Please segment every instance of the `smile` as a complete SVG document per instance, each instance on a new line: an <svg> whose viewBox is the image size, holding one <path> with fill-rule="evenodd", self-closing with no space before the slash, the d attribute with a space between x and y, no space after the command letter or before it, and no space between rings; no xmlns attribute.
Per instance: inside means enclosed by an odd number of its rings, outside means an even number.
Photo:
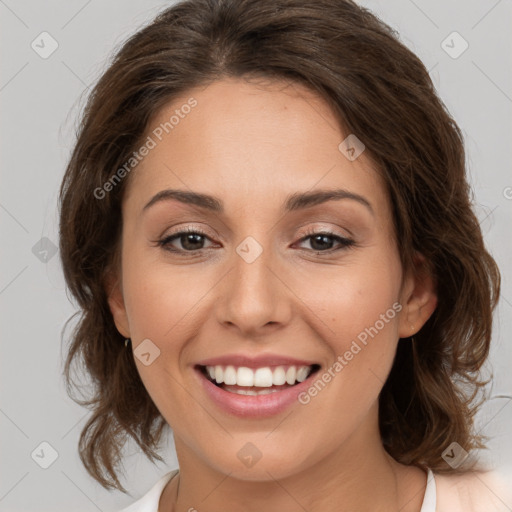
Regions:
<svg viewBox="0 0 512 512"><path fill-rule="evenodd" d="M297 401L298 394L309 386L311 378L321 367L317 364L287 364L263 366L247 366L231 364L207 364L195 366L196 372L206 393L211 400L225 412L243 417L266 417L280 413Z"/></svg>
<svg viewBox="0 0 512 512"><path fill-rule="evenodd" d="M279 366L275 368L265 367L254 369L246 367L237 367L230 365L224 367L220 365L203 367L206 371L207 377L214 383L220 386L227 391L242 394L264 394L279 391L279 387L288 387L304 381L314 371L314 366ZM250 389L240 389L242 388L252 388Z"/></svg>

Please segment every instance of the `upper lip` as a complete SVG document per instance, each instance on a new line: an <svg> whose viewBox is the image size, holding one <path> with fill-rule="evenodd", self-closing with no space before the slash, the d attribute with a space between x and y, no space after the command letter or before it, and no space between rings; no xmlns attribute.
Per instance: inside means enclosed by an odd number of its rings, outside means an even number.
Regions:
<svg viewBox="0 0 512 512"><path fill-rule="evenodd" d="M195 364L199 366L215 366L219 365L224 366L229 366L255 368L275 366L311 366L315 364L319 364L312 361L303 360L283 355L271 354L252 356L244 354L230 354L202 360Z"/></svg>

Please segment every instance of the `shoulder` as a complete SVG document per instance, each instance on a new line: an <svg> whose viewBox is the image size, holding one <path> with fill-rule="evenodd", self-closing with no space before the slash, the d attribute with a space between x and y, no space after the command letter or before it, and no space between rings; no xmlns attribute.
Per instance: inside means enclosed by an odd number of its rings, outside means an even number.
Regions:
<svg viewBox="0 0 512 512"><path fill-rule="evenodd" d="M509 472L506 476L503 471L470 471L460 474L441 474L435 473L437 504L436 512L509 512L512 508L512 476Z"/></svg>
<svg viewBox="0 0 512 512"><path fill-rule="evenodd" d="M158 507L161 496L166 485L178 472L178 470L174 470L169 472L163 476L141 497L136 501L127 507L117 512L158 512Z"/></svg>

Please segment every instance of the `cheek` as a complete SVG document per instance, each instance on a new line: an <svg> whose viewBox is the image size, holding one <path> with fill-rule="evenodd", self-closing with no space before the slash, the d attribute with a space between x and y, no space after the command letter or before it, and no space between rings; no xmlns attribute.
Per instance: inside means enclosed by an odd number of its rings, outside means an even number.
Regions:
<svg viewBox="0 0 512 512"><path fill-rule="evenodd" d="M213 286L207 279L198 278L198 270L190 266L179 266L167 264L161 260L157 260L154 254L149 256L141 251L140 258L135 253L127 260L123 277L127 313L130 321L130 329L136 339L151 338L167 344L172 339L181 339L187 335L187 328L198 324L193 320L202 299ZM203 272L201 276L205 277Z"/></svg>
<svg viewBox="0 0 512 512"><path fill-rule="evenodd" d="M190 405L190 395L186 392L187 386L183 379L183 368L179 367L182 360L182 352L186 349L187 341L193 338L201 322L196 318L197 304L205 292L197 288L197 282L189 275L171 270L169 266L158 262L142 262L133 256L124 267L124 280L126 307L129 319L135 361L141 380L156 406L169 424L186 424L187 429L194 427L182 419L187 417L187 409ZM142 351L137 347L148 338L158 349L158 356L147 366L137 355ZM189 285L194 281L194 286Z"/></svg>
<svg viewBox="0 0 512 512"><path fill-rule="evenodd" d="M350 436L368 417L369 412L375 405L389 373L395 356L398 334L398 316L401 304L393 302L391 297L384 293L377 299L376 294L362 304L354 304L355 301L340 299L336 325L330 324L335 334L324 328L324 340L329 346L332 358L316 377L308 389L299 399L307 411L307 418L312 432L318 432L317 443L323 446L330 446Z"/></svg>
<svg viewBox="0 0 512 512"><path fill-rule="evenodd" d="M319 280L320 286L303 288L304 303L314 304L315 316L322 321L315 320L315 330L319 332L329 350L331 358L327 368L318 378L327 384L318 383L317 391L311 390L315 396L321 388L322 400L311 400L311 404L315 401L317 405L330 403L334 411L340 407L350 410L357 416L357 409L362 416L377 398L391 368L398 340L399 319L402 306L399 302L400 278L400 266L394 258L383 256L378 259L338 270L332 273L329 281ZM321 408L317 411L321 418Z"/></svg>
<svg viewBox="0 0 512 512"><path fill-rule="evenodd" d="M204 272L198 277L199 270L190 266L175 266L156 258L153 253L139 249L128 254L123 264L123 282L125 301L129 321L136 366L146 388L160 411L165 411L165 417L170 422L175 413L180 414L182 404L189 404L190 396L183 390L186 385L183 376L185 369L181 363L190 359L186 353L189 342L197 336L204 322L205 312L204 305L209 292L215 284L217 275L212 276L213 283ZM137 357L139 344L148 338L158 347L159 354L150 365L146 366Z"/></svg>
<svg viewBox="0 0 512 512"><path fill-rule="evenodd" d="M370 330L375 334L374 327L376 327L380 338L394 338L398 331L398 317L402 306L398 304L400 287L400 269L393 260L386 264L369 262L364 264L337 268L329 273L328 278L316 278L312 287L312 281L295 282L296 289L300 289L300 296L321 321L316 322L317 328L321 330L330 347L339 355L349 348L351 340L358 338L364 342L366 333Z"/></svg>

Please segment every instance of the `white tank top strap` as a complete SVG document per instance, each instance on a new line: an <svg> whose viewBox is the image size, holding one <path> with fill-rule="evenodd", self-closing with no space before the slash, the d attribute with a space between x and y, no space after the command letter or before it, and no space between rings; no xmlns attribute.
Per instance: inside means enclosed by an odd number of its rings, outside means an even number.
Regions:
<svg viewBox="0 0 512 512"><path fill-rule="evenodd" d="M427 477L427 484L422 505L420 512L436 512L436 503L437 499L436 484L434 474L430 468L428 468Z"/></svg>

